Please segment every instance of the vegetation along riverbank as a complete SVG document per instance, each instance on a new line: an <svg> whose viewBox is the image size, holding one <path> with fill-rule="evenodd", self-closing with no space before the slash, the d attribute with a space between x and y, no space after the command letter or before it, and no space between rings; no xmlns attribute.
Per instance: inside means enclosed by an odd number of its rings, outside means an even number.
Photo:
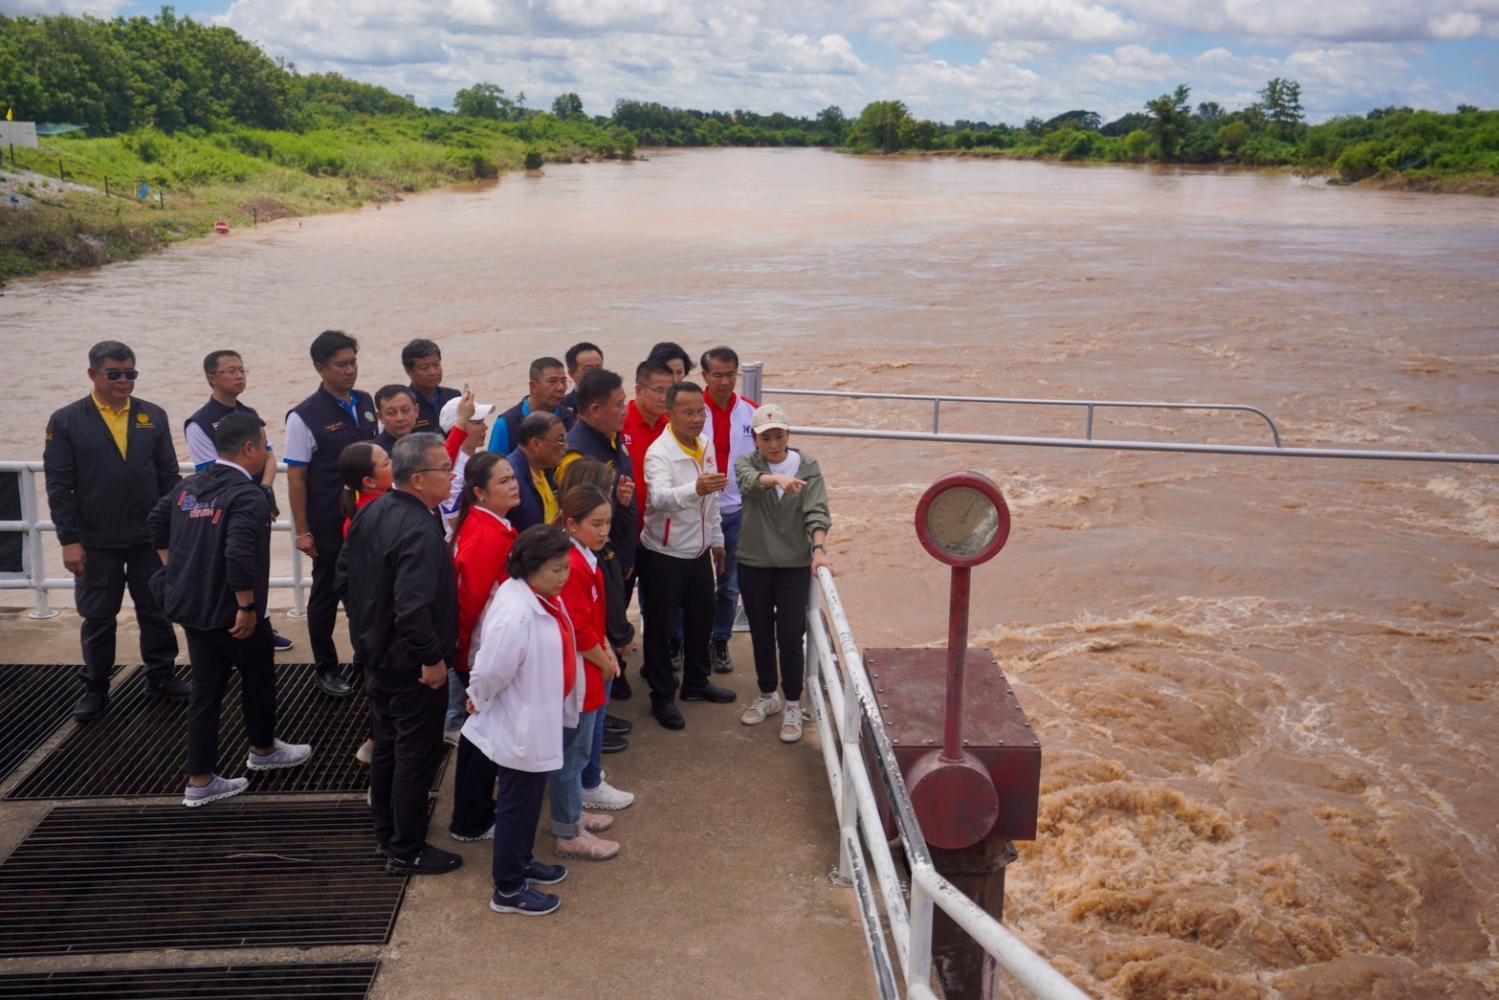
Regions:
<svg viewBox="0 0 1499 1000"><path fill-rule="evenodd" d="M411 98L332 74L303 74L227 28L207 26L164 8L157 18L0 17L0 105L21 119L80 127L44 138L40 149L0 149L0 278L125 260L173 241L203 235L221 220L235 226L398 199L402 194L554 162L596 158L632 159L637 146L825 146L863 154L984 156L1076 161L1247 165L1326 175L1336 182L1486 194L1499 193L1499 113L1465 106L1452 113L1388 107L1309 126L1303 119L1299 84L1271 79L1252 106L1230 110L1211 102L1193 103L1186 84L1111 122L1084 108L1017 126L976 121L937 122L916 118L900 100L873 101L854 118L831 106L812 117L672 108L653 103L621 99L607 116L588 116L576 94L558 95L548 110L527 107L525 95L480 82L457 92L451 110L419 107Z"/></svg>

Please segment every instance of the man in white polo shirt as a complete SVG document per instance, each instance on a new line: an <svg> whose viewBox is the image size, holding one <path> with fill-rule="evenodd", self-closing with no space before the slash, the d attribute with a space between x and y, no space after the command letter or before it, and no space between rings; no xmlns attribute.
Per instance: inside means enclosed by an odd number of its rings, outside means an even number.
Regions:
<svg viewBox="0 0 1499 1000"><path fill-rule="evenodd" d="M717 577L714 619L710 647L710 662L714 672L727 673L734 670L728 647L738 609L737 549L742 521L742 499L734 474L738 458L756 451L752 422L757 403L735 394L740 360L731 347L719 346L706 351L699 361L706 388L705 401L709 416L704 428L718 468L728 476L728 484L720 498L720 511L725 553L724 564Z"/></svg>

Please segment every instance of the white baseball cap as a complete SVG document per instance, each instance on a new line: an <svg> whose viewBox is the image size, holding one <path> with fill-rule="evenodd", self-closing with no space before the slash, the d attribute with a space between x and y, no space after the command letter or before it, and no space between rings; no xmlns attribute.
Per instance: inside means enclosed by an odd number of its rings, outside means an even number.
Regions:
<svg viewBox="0 0 1499 1000"><path fill-rule="evenodd" d="M439 421L441 428L444 433L450 432L457 423L458 408L461 402L461 397L454 397L444 404L439 416ZM476 404L473 421L484 421L492 414L495 408L494 404Z"/></svg>
<svg viewBox="0 0 1499 1000"><path fill-rule="evenodd" d="M756 409L752 418L752 430L755 435L774 429L790 430L789 419L782 407L774 403L765 403Z"/></svg>

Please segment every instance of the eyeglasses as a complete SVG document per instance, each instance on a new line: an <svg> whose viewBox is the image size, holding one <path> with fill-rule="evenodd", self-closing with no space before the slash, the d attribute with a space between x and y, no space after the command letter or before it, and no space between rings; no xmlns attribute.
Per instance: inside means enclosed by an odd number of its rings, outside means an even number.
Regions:
<svg viewBox="0 0 1499 1000"><path fill-rule="evenodd" d="M236 377L244 376L249 373L249 369L245 367L236 368L222 369L215 372L214 374L223 376Z"/></svg>
<svg viewBox="0 0 1499 1000"><path fill-rule="evenodd" d="M433 467L421 468L414 470L412 474L417 474L429 472L439 472L445 474L451 474L453 471L453 466L450 464L440 467Z"/></svg>
<svg viewBox="0 0 1499 1000"><path fill-rule="evenodd" d="M637 385L637 389L641 390L654 396L664 397L667 391L667 387L655 387L647 385Z"/></svg>
<svg viewBox="0 0 1499 1000"><path fill-rule="evenodd" d="M115 382L124 379L132 382L138 379L139 375L139 371L134 369L120 370L108 370L103 373L108 381Z"/></svg>

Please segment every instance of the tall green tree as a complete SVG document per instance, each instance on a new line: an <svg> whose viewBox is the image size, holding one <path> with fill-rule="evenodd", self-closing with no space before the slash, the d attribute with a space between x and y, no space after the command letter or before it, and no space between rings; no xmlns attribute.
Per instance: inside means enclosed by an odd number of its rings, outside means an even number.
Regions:
<svg viewBox="0 0 1499 1000"><path fill-rule="evenodd" d="M578 94L573 91L559 95L553 102L553 113L560 119L564 120L574 117L582 116L584 112L583 104Z"/></svg>
<svg viewBox="0 0 1499 1000"><path fill-rule="evenodd" d="M848 130L848 122L840 106L833 105L822 109L817 115L818 132L823 143L827 145L842 145Z"/></svg>
<svg viewBox="0 0 1499 1000"><path fill-rule="evenodd" d="M897 152L901 147L902 129L910 118L908 109L904 102L896 100L875 101L866 106L855 123L851 131L855 145L867 145L888 153Z"/></svg>
<svg viewBox="0 0 1499 1000"><path fill-rule="evenodd" d="M455 111L459 116L482 118L499 121L512 119L515 103L506 97L502 88L491 83L477 83L472 86L458 91L454 100Z"/></svg>
<svg viewBox="0 0 1499 1000"><path fill-rule="evenodd" d="M1151 128L1160 159L1170 162L1177 159L1181 144L1190 126L1189 98L1190 90L1186 84L1180 84L1173 93L1166 94L1147 102L1145 106L1152 119Z"/></svg>
<svg viewBox="0 0 1499 1000"><path fill-rule="evenodd" d="M1273 131L1283 139L1291 137L1302 123L1304 116L1301 100L1301 86L1297 82L1277 77L1270 80L1260 93L1262 106Z"/></svg>

